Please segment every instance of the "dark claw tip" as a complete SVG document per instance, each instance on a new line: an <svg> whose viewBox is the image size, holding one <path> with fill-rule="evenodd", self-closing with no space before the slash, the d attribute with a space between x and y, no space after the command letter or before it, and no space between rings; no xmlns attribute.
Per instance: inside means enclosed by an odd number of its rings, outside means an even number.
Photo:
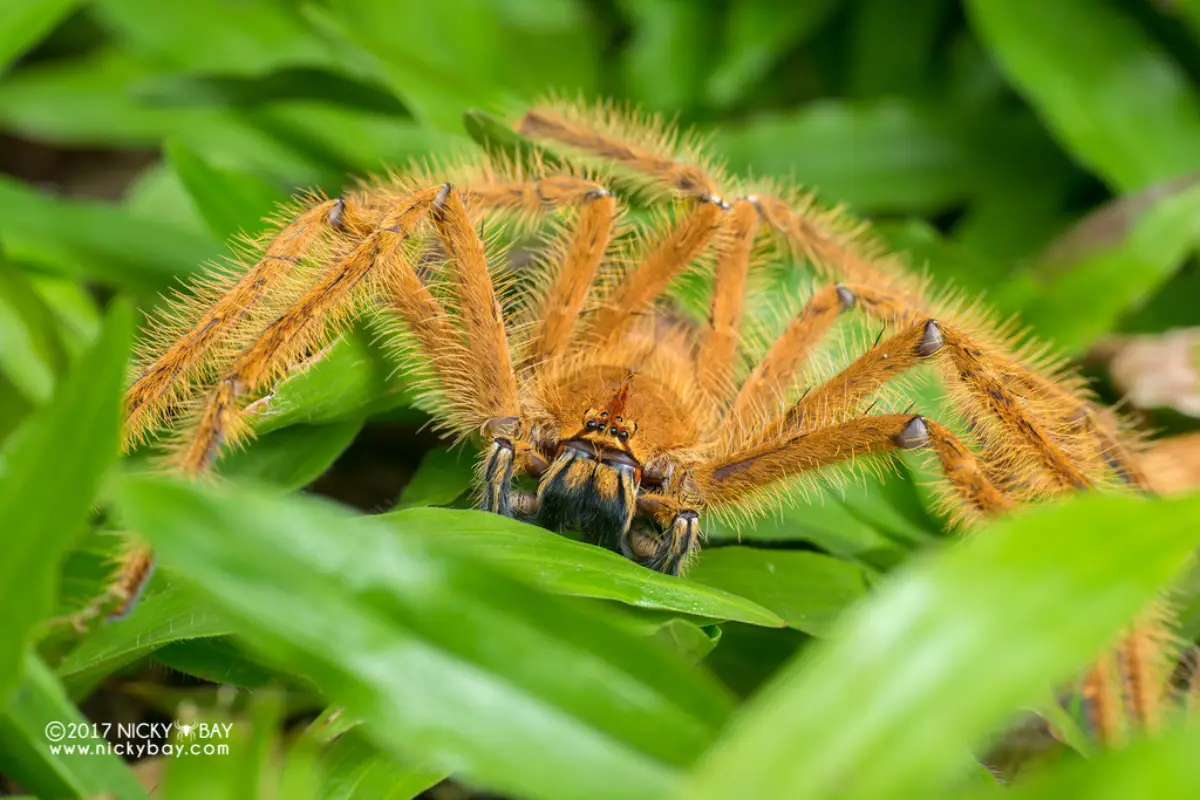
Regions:
<svg viewBox="0 0 1200 800"><path fill-rule="evenodd" d="M439 211L444 205L452 188L451 183L446 183L442 185L434 199L432 204L435 211Z"/></svg>
<svg viewBox="0 0 1200 800"><path fill-rule="evenodd" d="M929 440L928 429L922 416L914 416L893 438L894 445L902 449L913 449L926 445Z"/></svg>
<svg viewBox="0 0 1200 800"><path fill-rule="evenodd" d="M331 226L337 229L343 228L344 224L345 200L339 197L329 211L328 221Z"/></svg>
<svg viewBox="0 0 1200 800"><path fill-rule="evenodd" d="M917 349L918 354L923 357L929 356L935 353L942 348L944 342L940 327L936 320L930 320L925 324L923 333Z"/></svg>
<svg viewBox="0 0 1200 800"><path fill-rule="evenodd" d="M838 297L842 305L844 310L852 309L855 305L856 299L853 293L841 284L837 284L835 288Z"/></svg>

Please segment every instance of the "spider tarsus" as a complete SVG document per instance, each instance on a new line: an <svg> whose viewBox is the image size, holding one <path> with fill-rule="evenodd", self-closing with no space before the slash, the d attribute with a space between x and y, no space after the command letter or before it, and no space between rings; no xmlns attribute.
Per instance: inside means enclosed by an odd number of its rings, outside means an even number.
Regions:
<svg viewBox="0 0 1200 800"><path fill-rule="evenodd" d="M918 414L908 421L904 426L893 438L893 442L899 449L915 449L928 444L929 440L928 428L923 417Z"/></svg>
<svg viewBox="0 0 1200 800"><path fill-rule="evenodd" d="M918 354L923 357L927 357L934 354L942 348L944 341L940 326L937 321L931 319L925 323L923 334L917 349Z"/></svg>
<svg viewBox="0 0 1200 800"><path fill-rule="evenodd" d="M844 310L852 309L855 305L856 301L855 295L841 283L835 285L836 294Z"/></svg>
<svg viewBox="0 0 1200 800"><path fill-rule="evenodd" d="M449 182L442 184L437 194L432 201L429 212L434 221L439 221L444 218L446 201L453 187Z"/></svg>
<svg viewBox="0 0 1200 800"><path fill-rule="evenodd" d="M345 212L346 204L344 198L338 198L330 209L328 217L328 224L333 228L339 230L344 229L345 223Z"/></svg>

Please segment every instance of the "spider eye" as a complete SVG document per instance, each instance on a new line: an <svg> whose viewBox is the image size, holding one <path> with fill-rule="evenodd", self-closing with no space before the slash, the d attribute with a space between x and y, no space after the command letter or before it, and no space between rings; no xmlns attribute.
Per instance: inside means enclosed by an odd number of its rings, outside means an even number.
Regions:
<svg viewBox="0 0 1200 800"><path fill-rule="evenodd" d="M608 412L607 411L603 411L600 413L600 417L605 418L609 417L608 416Z"/></svg>
<svg viewBox="0 0 1200 800"><path fill-rule="evenodd" d="M613 426L609 428L609 433L614 436L618 435L619 429L615 426Z"/></svg>
<svg viewBox="0 0 1200 800"><path fill-rule="evenodd" d="M586 424L586 429L594 431L602 427L601 423L595 420L588 420Z"/></svg>
<svg viewBox="0 0 1200 800"><path fill-rule="evenodd" d="M624 442L628 440L629 436L629 431L625 430L621 430L617 435L620 441Z"/></svg>

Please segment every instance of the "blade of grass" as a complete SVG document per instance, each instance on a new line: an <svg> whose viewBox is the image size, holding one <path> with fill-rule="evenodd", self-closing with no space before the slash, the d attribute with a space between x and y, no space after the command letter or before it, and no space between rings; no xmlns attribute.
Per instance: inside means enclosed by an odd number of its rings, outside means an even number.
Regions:
<svg viewBox="0 0 1200 800"><path fill-rule="evenodd" d="M1200 168L1200 103L1185 72L1139 28L1135 21L1108 0L1004 0L971 0L966 5L973 28L992 52L1017 89L1026 97L1058 140L1083 164L1116 190L1129 191Z"/></svg>
<svg viewBox="0 0 1200 800"><path fill-rule="evenodd" d="M838 633L788 665L741 715L702 764L688 797L926 797L971 767L968 748L993 733L1020 708L1040 702L1048 687L1083 668L1168 582L1179 575L1200 538L1200 496L1167 502L1128 497L1085 496L993 523L969 539L899 574L840 624Z"/></svg>
<svg viewBox="0 0 1200 800"><path fill-rule="evenodd" d="M70 372L54 398L19 429L0 452L0 531L4 531L4 558L0 560L0 608L5 608L5 622L0 631L0 702L17 685L24 650L34 628L53 611L61 562L72 541L83 530L102 476L117 456L120 420L119 405L132 325L131 307L119 302L109 314L98 343Z"/></svg>
<svg viewBox="0 0 1200 800"><path fill-rule="evenodd" d="M189 577L222 612L249 650L314 682L327 697L363 720L371 740L399 757L425 759L432 767L454 770L499 789L530 797L662 797L673 789L677 770L695 758L727 715L730 703L715 682L662 649L623 632L605 619L536 592L425 538L402 537L374 519L351 518L327 504L244 487L187 485L159 478L128 476L116 490L121 518L152 541L164 564Z"/></svg>

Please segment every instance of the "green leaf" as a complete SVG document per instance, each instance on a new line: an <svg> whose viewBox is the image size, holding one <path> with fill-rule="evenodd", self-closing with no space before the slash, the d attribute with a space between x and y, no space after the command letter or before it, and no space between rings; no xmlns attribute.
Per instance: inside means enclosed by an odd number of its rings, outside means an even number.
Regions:
<svg viewBox="0 0 1200 800"><path fill-rule="evenodd" d="M123 667L169 644L225 635L231 632L230 624L219 614L197 599L196 593L177 586L170 586L160 591L148 592L124 618L113 620L99 627L74 648L58 668L58 673L78 695L77 689L89 687Z"/></svg>
<svg viewBox="0 0 1200 800"><path fill-rule="evenodd" d="M1132 197L1119 201L1129 213L1124 215L1121 204L1107 208L1084 220L1074 232L1068 234L1040 263L1019 274L998 293L997 301L1007 308L1022 308L1022 321L1066 351L1078 352L1115 327L1121 317L1143 305L1178 271L1200 239L1200 185L1190 178L1187 188L1138 202ZM1094 236L1101 241L1076 241ZM1133 208L1148 202L1148 208Z"/></svg>
<svg viewBox="0 0 1200 800"><path fill-rule="evenodd" d="M270 395L254 404L246 413L257 433L262 434L299 424L320 425L354 419L403 404L410 398L403 392L404 384L394 378L396 365L387 352L369 332L356 327L345 334L276 386Z"/></svg>
<svg viewBox="0 0 1200 800"><path fill-rule="evenodd" d="M914 95L927 84L927 73L931 70L937 49L937 40L944 31L944 22L951 5L945 0L916 0L901 4L886 0L866 0L857 5L853 17L851 55L847 60L848 81L852 95L863 97L897 95Z"/></svg>
<svg viewBox="0 0 1200 800"><path fill-rule="evenodd" d="M1023 780L1005 789L1004 793L986 792L962 796L969 800L1001 797L1013 800L1059 800L1070 797L1092 800L1125 800L1132 798L1188 798L1200 796L1200 759L1195 758L1200 749L1200 728L1193 724L1189 727L1170 731L1154 739L1139 741L1124 749L1108 752L1089 760L1074 760L1054 767L1040 774L1022 775Z"/></svg>
<svg viewBox="0 0 1200 800"><path fill-rule="evenodd" d="M967 748L991 735L1018 709L1040 701L1049 687L1081 669L1184 568L1200 537L1200 496L1168 501L1089 495L992 523L962 543L903 572L841 621L834 636L789 665L747 708L707 758L694 783L692 797L925 797L966 771L971 762Z"/></svg>
<svg viewBox="0 0 1200 800"><path fill-rule="evenodd" d="M121 41L124 47L191 70L246 74L264 73L286 65L303 64L325 65L330 63L326 48L307 28L289 4L274 2L247 3L236 0L214 0L171 7L153 0L93 0L91 10Z"/></svg>
<svg viewBox="0 0 1200 800"><path fill-rule="evenodd" d="M86 278L144 293L160 289L176 278L190 275L204 262L217 255L221 249L214 240L140 218L117 207L99 202L56 199L38 192L15 180L0 177L0 234L10 259L36 263L77 278Z"/></svg>
<svg viewBox="0 0 1200 800"><path fill-rule="evenodd" d="M349 518L329 504L230 486L201 486L131 475L117 486L117 504L126 523L149 538L165 565L190 578L218 607L250 650L313 681L328 698L364 720L366 735L397 757L425 759L432 767L456 770L499 789L531 797L662 797L673 789L677 769L693 761L728 713L729 701L713 681L660 648L621 631L603 618L531 590L428 538L402 537L374 518Z"/></svg>
<svg viewBox="0 0 1200 800"><path fill-rule="evenodd" d="M282 491L298 490L308 485L325 473L333 463L351 444L362 429L363 421L360 417L322 425L297 425L273 431L237 450L223 455L216 469L224 477L235 479L251 479L276 485Z"/></svg>
<svg viewBox="0 0 1200 800"><path fill-rule="evenodd" d="M378 798L382 800L404 800L415 797L445 777L443 772L412 765L374 746L357 731L351 731L341 735L321 754L319 764L325 779L319 795L324 800L354 800L358 798Z"/></svg>
<svg viewBox="0 0 1200 800"><path fill-rule="evenodd" d="M779 59L797 45L809 39L814 32L823 25L839 6L838 0L811 0L801 3L780 4L774 0L742 0L730 8L730 15L725 30L725 44L716 66L708 76L706 86L707 97L716 107L725 108L737 105L754 84L764 78Z"/></svg>
<svg viewBox="0 0 1200 800"><path fill-rule="evenodd" d="M676 617L666 621L653 633L651 638L674 650L691 663L698 663L715 649L721 637L721 629L715 625L700 626L688 620Z"/></svg>
<svg viewBox="0 0 1200 800"><path fill-rule="evenodd" d="M413 477L404 488L401 498L400 507L421 507L449 505L471 488L474 478L475 454L464 445L451 448L437 448L426 453Z"/></svg>
<svg viewBox="0 0 1200 800"><path fill-rule="evenodd" d="M701 89L707 55L712 49L715 29L710 23L710 12L704 4L680 0L627 0L620 4L623 13L629 20L633 35L625 46L621 59L624 93L641 106L652 109L685 109L693 104Z"/></svg>
<svg viewBox="0 0 1200 800"><path fill-rule="evenodd" d="M714 149L726 157L732 170L793 180L819 191L824 201L849 203L858 213L937 210L977 192L976 168L961 136L948 121L903 99L854 104L828 100L805 105L802 110L754 118L744 124L726 126L714 136Z"/></svg>
<svg viewBox="0 0 1200 800"><path fill-rule="evenodd" d="M27 277L0 256L0 369L27 400L34 404L44 403L51 395L57 377L66 367L66 354L53 313L38 294Z"/></svg>
<svg viewBox="0 0 1200 800"><path fill-rule="evenodd" d="M523 579L559 594L621 601L631 605L717 619L725 619L775 627L786 624L778 616L758 604L730 593L650 571L611 551L589 544L575 541L535 526L484 512L441 509L410 509L381 516L381 520L402 533L450 545L501 566Z"/></svg>
<svg viewBox="0 0 1200 800"><path fill-rule="evenodd" d="M167 142L166 153L168 158L215 238L225 242L240 231L253 236L262 230L264 219L288 198L283 192L262 180L250 175L215 167L177 141Z"/></svg>
<svg viewBox="0 0 1200 800"><path fill-rule="evenodd" d="M817 553L798 551L767 550L742 547L723 547L704 550L689 575L692 580L754 601L780 615L789 626L815 636L827 635L840 614L845 608L865 595L869 587L868 575L861 566Z"/></svg>
<svg viewBox="0 0 1200 800"><path fill-rule="evenodd" d="M0 19L0 75L4 74L5 69L28 49L35 45L78 7L80 0L6 0L4 15Z"/></svg>
<svg viewBox="0 0 1200 800"><path fill-rule="evenodd" d="M375 69L419 120L442 131L461 132L460 116L467 107L489 107L515 97L529 96L547 89L547 75L554 75L552 84L589 92L595 80L597 41L583 5L569 0L540 0L517 4L484 4L468 0L448 0L433 4L417 0L335 0L328 25L373 57Z"/></svg>
<svg viewBox="0 0 1200 800"><path fill-rule="evenodd" d="M131 308L119 302L109 314L102 334L94 349L74 366L52 401L34 414L0 451L0 530L4 531L4 558L0 560L0 607L6 608L4 625L0 633L0 702L15 687L24 649L34 627L52 612L58 587L58 571L67 549L84 527L103 474L117 456L120 420L119 405L132 326Z"/></svg>
<svg viewBox="0 0 1200 800"><path fill-rule="evenodd" d="M83 753L66 749L70 745L95 746L105 740L69 736L91 723L71 702L48 668L33 654L24 654L23 682L8 701L0 718L0 772L42 797L71 798L115 797L119 800L145 800L146 794L132 773L117 755L98 752ZM58 743L65 747L57 753L53 748Z"/></svg>
<svg viewBox="0 0 1200 800"><path fill-rule="evenodd" d="M1200 168L1200 104L1186 73L1124 13L1110 0L1004 0L971 0L966 4L973 26L1019 91L1028 99L1054 135L1082 164L1117 190L1128 191Z"/></svg>

